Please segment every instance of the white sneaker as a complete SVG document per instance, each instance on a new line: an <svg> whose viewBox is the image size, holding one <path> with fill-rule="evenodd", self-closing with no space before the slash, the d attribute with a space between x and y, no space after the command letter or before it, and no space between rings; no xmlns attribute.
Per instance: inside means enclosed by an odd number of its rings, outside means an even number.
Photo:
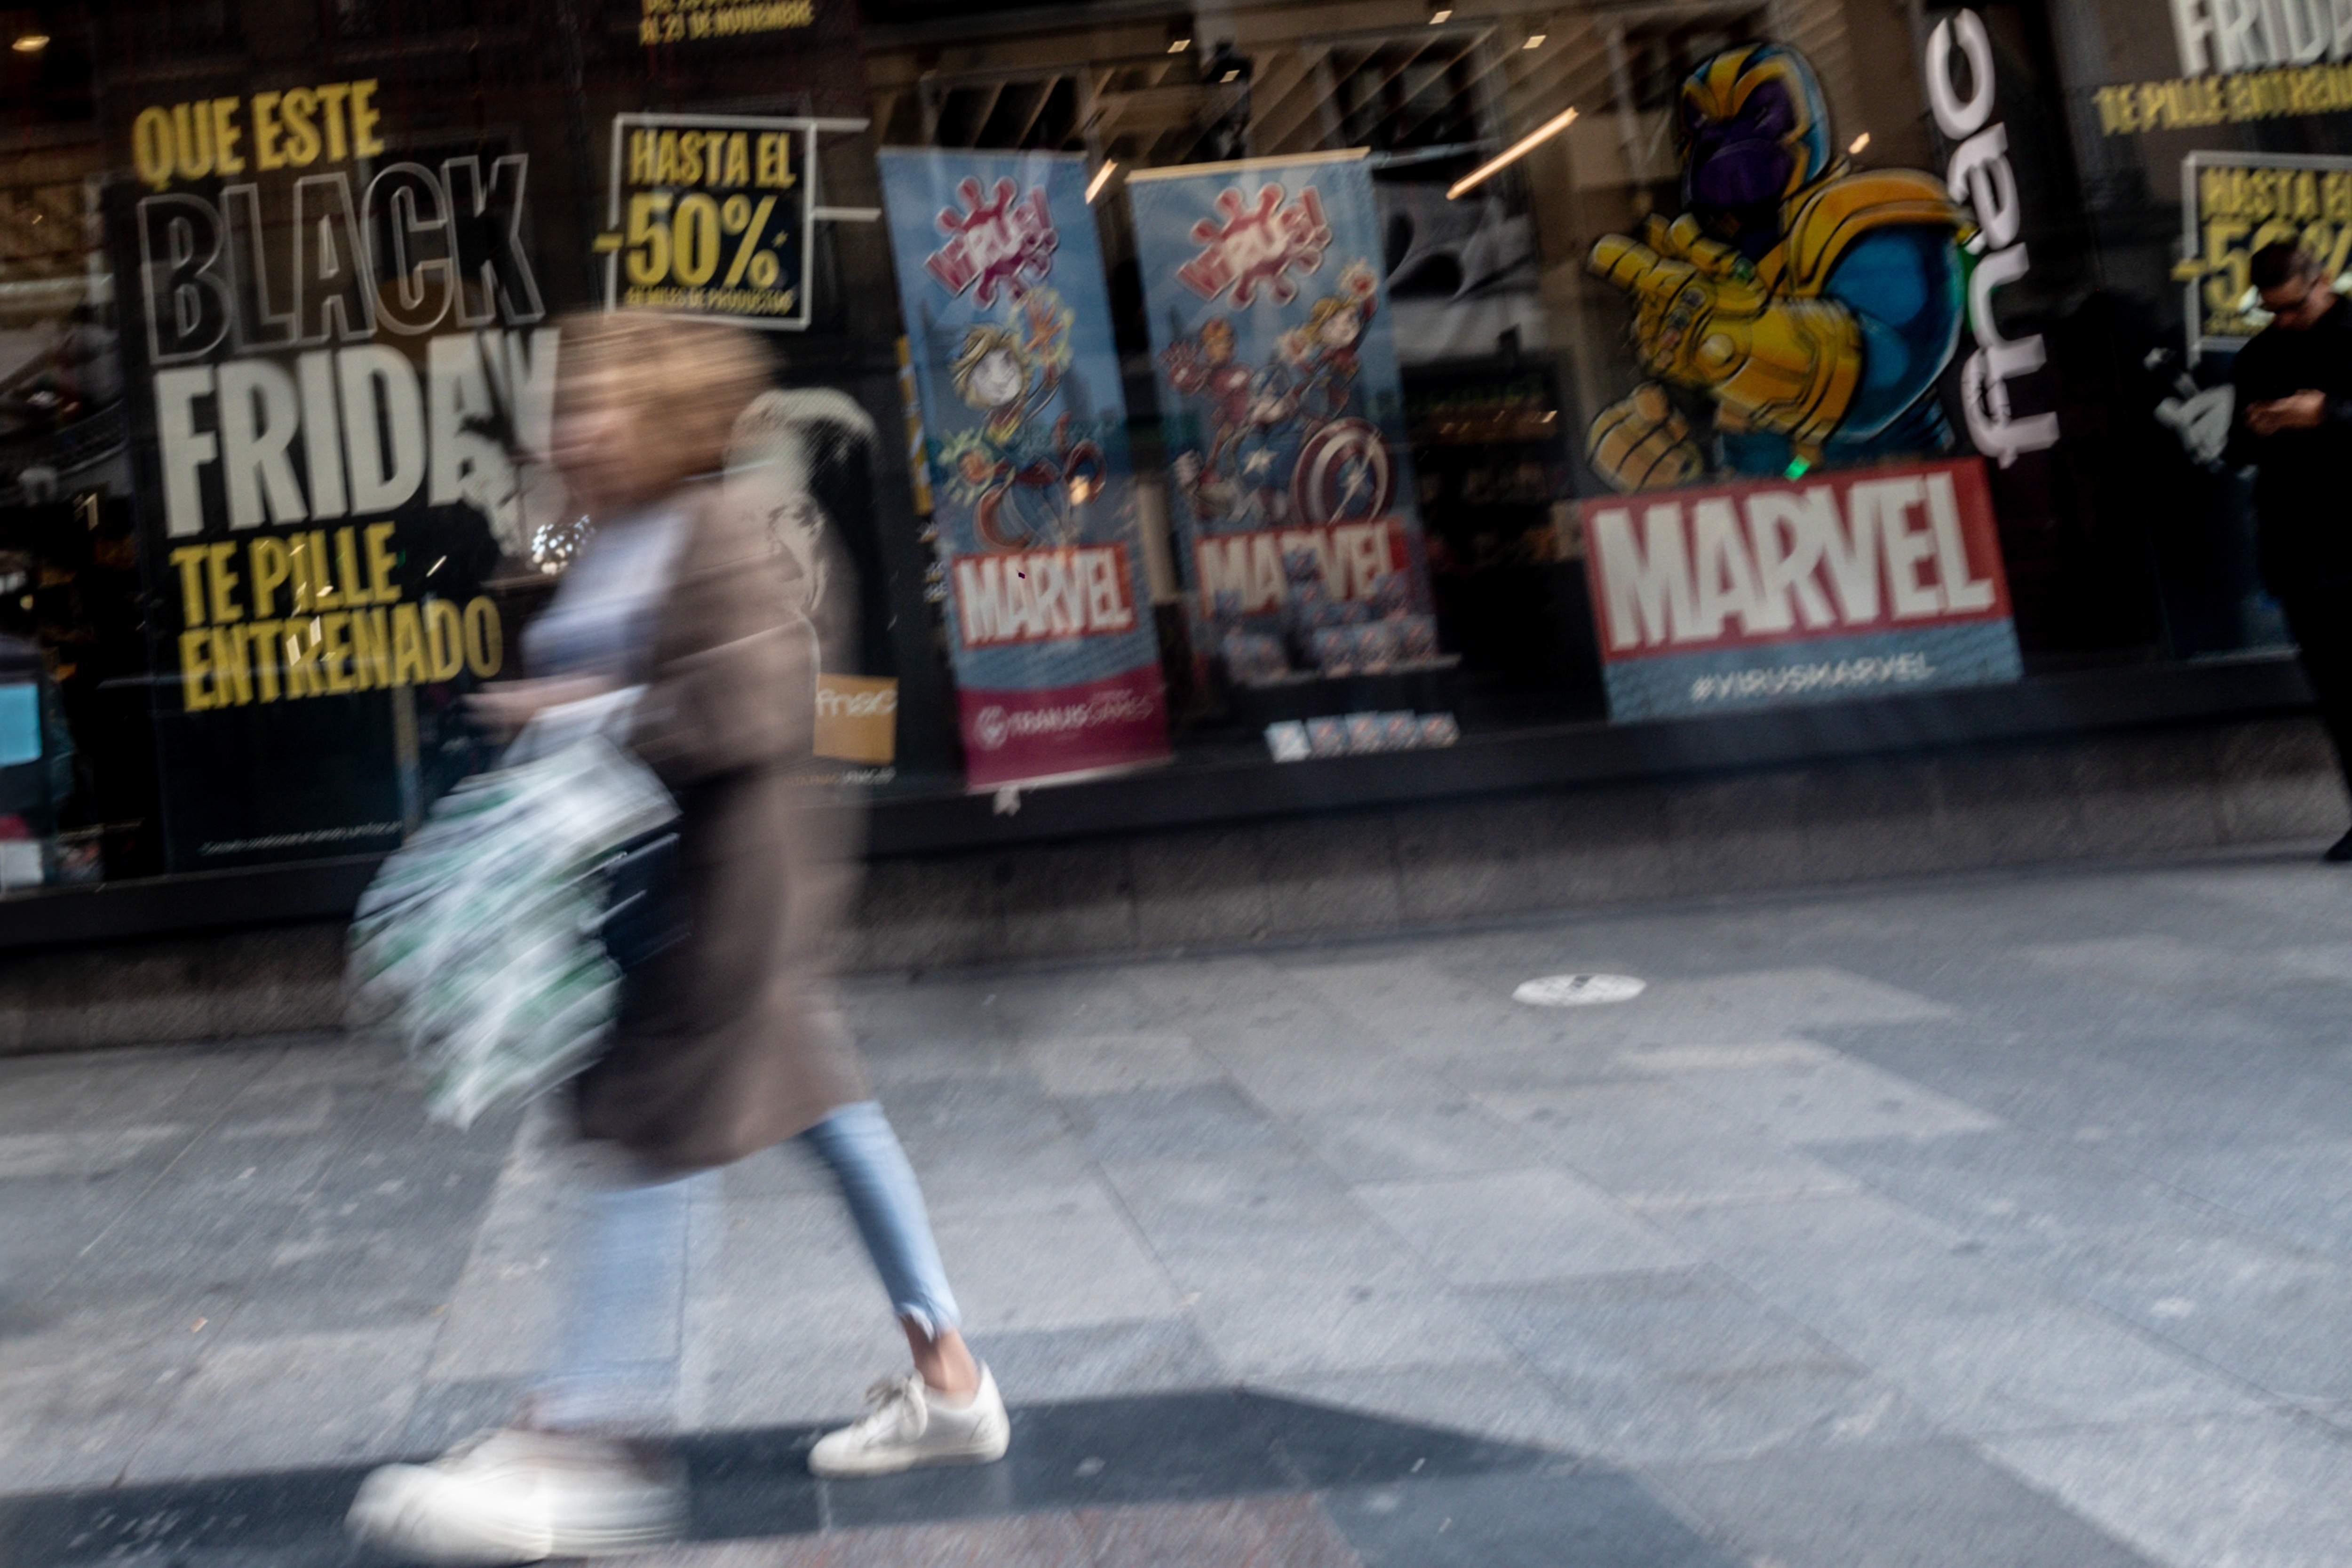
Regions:
<svg viewBox="0 0 2352 1568"><path fill-rule="evenodd" d="M478 1564L535 1563L548 1558L618 1555L658 1545L677 1534L685 1518L685 1489L674 1476L651 1473L616 1443L580 1436L507 1428L478 1436L430 1465L386 1465L366 1478L346 1519L351 1532L378 1546L425 1563Z"/></svg>
<svg viewBox="0 0 2352 1568"><path fill-rule="evenodd" d="M877 1382L866 1396L874 1408L856 1424L825 1436L813 1448L809 1462L812 1473L825 1478L876 1477L929 1465L993 1462L1003 1456L1009 1445L1009 1417L992 1373L982 1365L979 1386L969 1405L954 1408L929 1393L919 1374Z"/></svg>

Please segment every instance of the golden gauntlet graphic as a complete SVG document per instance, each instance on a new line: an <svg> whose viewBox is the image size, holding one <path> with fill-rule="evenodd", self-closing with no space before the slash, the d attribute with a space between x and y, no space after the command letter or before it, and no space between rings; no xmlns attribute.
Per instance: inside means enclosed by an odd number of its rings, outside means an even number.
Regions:
<svg viewBox="0 0 2352 1568"><path fill-rule="evenodd" d="M1687 421L1672 404L1664 387L1648 382L1601 412L1591 423L1588 439L1588 458L1596 475L1614 489L1625 492L1673 487L1695 482L1705 475L1707 466L1706 454L1693 437Z"/></svg>
<svg viewBox="0 0 2352 1568"><path fill-rule="evenodd" d="M1842 422L1861 379L1863 340L1858 321L1844 305L1821 299L1775 296L1756 280L1753 270L1734 249L1706 238L1687 215L1670 226L1653 217L1644 242L1612 235L1597 242L1587 265L1593 273L1630 295L1634 304L1633 338L1643 364L1665 381L1704 391L1717 403L1721 428L1767 431L1785 436L1809 462Z"/></svg>

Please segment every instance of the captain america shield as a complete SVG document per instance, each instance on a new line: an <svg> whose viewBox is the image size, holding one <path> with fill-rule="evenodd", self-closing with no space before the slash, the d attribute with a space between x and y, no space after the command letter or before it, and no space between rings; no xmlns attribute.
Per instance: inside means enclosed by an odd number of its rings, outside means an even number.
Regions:
<svg viewBox="0 0 2352 1568"><path fill-rule="evenodd" d="M1305 440L1291 481L1295 514L1310 524L1370 520L1386 514L1393 496L1394 471L1387 446L1378 427L1360 419L1343 419L1323 426Z"/></svg>

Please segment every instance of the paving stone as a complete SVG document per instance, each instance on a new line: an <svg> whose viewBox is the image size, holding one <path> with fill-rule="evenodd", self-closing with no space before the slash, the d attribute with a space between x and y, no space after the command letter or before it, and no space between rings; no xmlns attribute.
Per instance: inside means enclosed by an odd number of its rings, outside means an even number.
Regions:
<svg viewBox="0 0 2352 1568"><path fill-rule="evenodd" d="M1252 1380L1253 1388L1350 1410L1501 1441L1533 1445L1572 1457L1583 1430L1577 1413L1550 1385L1517 1362L1485 1362L1390 1371L1263 1374Z"/></svg>
<svg viewBox="0 0 2352 1568"><path fill-rule="evenodd" d="M679 1375L679 1420L687 1429L735 1428L855 1415L861 1393L875 1378L902 1370L908 1353L887 1298L841 1204L835 1199L782 1197L730 1202L709 1270L696 1279L687 1299L685 1344Z"/></svg>
<svg viewBox="0 0 2352 1568"><path fill-rule="evenodd" d="M996 1329L1052 1329L1174 1314L1179 1305L1168 1279L1111 1198L1090 1183L1071 1187L1054 1205L1012 1212L962 1209L940 1214L937 1224L940 1246L969 1327L976 1333Z"/></svg>
<svg viewBox="0 0 2352 1568"><path fill-rule="evenodd" d="M1556 1568L1564 1563L1610 1564L1610 1568L1733 1568L1731 1563L1630 1475L1601 1473L1474 1477L1354 1489L1328 1496L1326 1508L1368 1568Z"/></svg>
<svg viewBox="0 0 2352 1568"><path fill-rule="evenodd" d="M2197 1155L2168 1164L2165 1177L2177 1188L2237 1214L2285 1242L2341 1256L2352 1256L2352 1138L2234 1147L2224 1152Z"/></svg>
<svg viewBox="0 0 2352 1568"><path fill-rule="evenodd" d="M1458 1093L1439 1073L1402 1057L1298 1001L1281 1019L1254 1024L1249 1032L1201 1037L1198 1045L1222 1065L1235 1085L1266 1110L1284 1116L1352 1110L1378 1113L1399 1107L1432 1105L1459 1099Z"/></svg>
<svg viewBox="0 0 2352 1568"><path fill-rule="evenodd" d="M1187 1293L1188 1310L1202 1338L1233 1373L1249 1382L1297 1373L1362 1372L1467 1363L1508 1366L1514 1358L1500 1338L1463 1311L1436 1282L1403 1265L1380 1269L1304 1268L1289 1279L1230 1276L1207 1276Z"/></svg>
<svg viewBox="0 0 2352 1568"><path fill-rule="evenodd" d="M1090 966L1001 973L984 978L988 1005L1010 1037L1024 1044L1088 1038L1150 1030L1163 1026L1156 1007L1130 983L1134 969Z"/></svg>
<svg viewBox="0 0 2352 1568"><path fill-rule="evenodd" d="M1091 1568L1089 1543L1075 1521L1061 1514L988 1520L964 1520L953 1523L908 1529L845 1531L834 1540L822 1562L829 1568Z"/></svg>
<svg viewBox="0 0 2352 1568"><path fill-rule="evenodd" d="M1364 1029L1419 1058L1444 1058L1465 1052L1554 1044L1558 1037L1558 1020L1512 1002L1507 987L1486 988L1460 980L1416 955L1331 963L1293 968L1288 972Z"/></svg>
<svg viewBox="0 0 2352 1568"><path fill-rule="evenodd" d="M1260 1108L1228 1084L1213 1083L1183 1088L1139 1089L1065 1100L1062 1103L1074 1128L1097 1159L1108 1162L1167 1157L1195 1158L1280 1152L1297 1147L1283 1129Z"/></svg>
<svg viewBox="0 0 2352 1568"><path fill-rule="evenodd" d="M1467 1100L1431 1104L1322 1111L1295 1118L1291 1124L1317 1155L1344 1180L1354 1183L1441 1177L1524 1169L1540 1163L1535 1149L1508 1124Z"/></svg>
<svg viewBox="0 0 2352 1568"><path fill-rule="evenodd" d="M1691 1097L1675 1082L1639 1081L1480 1096L1479 1104L1512 1125L1548 1160L1566 1166L1635 1210L1842 1193L1854 1190L1856 1180L1811 1154L1782 1147L1748 1121Z"/></svg>
<svg viewBox="0 0 2352 1568"><path fill-rule="evenodd" d="M1937 1420L1958 1431L1992 1431L2074 1422L2165 1418L2249 1412L2259 1404L2246 1388L2099 1314L2068 1304L2031 1278L1982 1258L1961 1237L1874 1197L1855 1196L1684 1211L1659 1217L1666 1234L1726 1270L1745 1288L1899 1387Z"/></svg>
<svg viewBox="0 0 2352 1568"><path fill-rule="evenodd" d="M394 1449L403 1456L433 1457L477 1434L514 1421L524 1402L530 1384L524 1378L482 1378L448 1381L427 1381L421 1386Z"/></svg>
<svg viewBox="0 0 2352 1568"><path fill-rule="evenodd" d="M432 1348L433 1325L350 1333L308 1334L217 1346L182 1381L171 1410L140 1446L125 1475L133 1481L299 1468L397 1452Z"/></svg>
<svg viewBox="0 0 2352 1568"><path fill-rule="evenodd" d="M1998 1120L1963 1103L1862 1062L1843 1058L1691 1074L1677 1080L1679 1089L1764 1129L1776 1142L1804 1145L1891 1136L1927 1139L1985 1131L2000 1126Z"/></svg>
<svg viewBox="0 0 2352 1568"><path fill-rule="evenodd" d="M142 1441L165 1419L181 1389L211 1346L205 1333L234 1314L236 1297L226 1291L211 1296L110 1297L40 1307L20 1300L0 1322L0 1494L32 1492L64 1487L110 1484L125 1471Z"/></svg>
<svg viewBox="0 0 2352 1568"><path fill-rule="evenodd" d="M2352 1397L2338 1348L2352 1329L2352 1261L2338 1252L2304 1252L2269 1228L2205 1203L2119 1159L2104 1143L2085 1146L2004 1132L1956 1139L1927 1146L1899 1142L1847 1146L1834 1156L1871 1185L1981 1241L1985 1257L2030 1272L2060 1293L2095 1304L2147 1333L2287 1400Z"/></svg>
<svg viewBox="0 0 2352 1568"><path fill-rule="evenodd" d="M1934 1428L1899 1393L1797 1324L1729 1289L1706 1271L1682 1270L1481 1291L1467 1298L1555 1389L1569 1417L1565 1439L1580 1452L1621 1463L1922 1437Z"/></svg>
<svg viewBox="0 0 2352 1568"><path fill-rule="evenodd" d="M2352 1536L2352 1496L2342 1483L2352 1457L2352 1436L2305 1416L2271 1413L2242 1420L2150 1425L1998 1438L1985 1445L1993 1458L2033 1487L2166 1568L2319 1568L2343 1561L2345 1541Z"/></svg>
<svg viewBox="0 0 2352 1568"><path fill-rule="evenodd" d="M1916 1568L2148 1568L2148 1560L1964 1445L1948 1441L1768 1453L1749 1458L1651 1466L1644 1474L1710 1527L1708 1533L1738 1561L1793 1568L1854 1568L1855 1564L1897 1563Z"/></svg>
<svg viewBox="0 0 2352 1568"><path fill-rule="evenodd" d="M1674 1267L1689 1259L1685 1252L1617 1205L1602 1191L1564 1171L1537 1170L1444 1180L1359 1185L1355 1190L1360 1201L1409 1242L1444 1279L1456 1285L1484 1285Z"/></svg>
<svg viewBox="0 0 2352 1568"><path fill-rule="evenodd" d="M1023 1329L974 1331L973 1342L1012 1401L1024 1403L1227 1385L1232 1379L1186 1317L1170 1316L1053 1329Z"/></svg>
<svg viewBox="0 0 2352 1568"><path fill-rule="evenodd" d="M2280 1400L2302 1402L2352 1398L2352 1367L2347 1366L2342 1348L2352 1334L2352 1261L2298 1254L2254 1237L2223 1234L2142 1234L2120 1230L2095 1237L2073 1240L2032 1255L2038 1268L2063 1290L2095 1303L2158 1342L2173 1347Z"/></svg>
<svg viewBox="0 0 2352 1568"><path fill-rule="evenodd" d="M1408 1258L1404 1243L1378 1226L1328 1168L1302 1152L1295 1154L1276 1151L1201 1159L1150 1159L1106 1162L1102 1169L1115 1194L1155 1252L1178 1271L1204 1264L1268 1272L1304 1270L1315 1257L1339 1258L1369 1251L1387 1264Z"/></svg>
<svg viewBox="0 0 2352 1568"><path fill-rule="evenodd" d="M187 1369L47 1367L0 1372L0 1497L114 1485L132 1463L141 1444L168 1418Z"/></svg>
<svg viewBox="0 0 2352 1568"><path fill-rule="evenodd" d="M1023 1047L1023 1062L1047 1093L1057 1096L1082 1096L1145 1089L1180 1088L1215 1081L1224 1076L1221 1066L1181 1034L1140 1031L1110 1035L1053 1037L1031 1041Z"/></svg>
<svg viewBox="0 0 2352 1568"><path fill-rule="evenodd" d="M1800 1366L1855 1370L1833 1347L1775 1310L1737 1290L1711 1269L1685 1268L1614 1274L1541 1284L1494 1287L1463 1293L1465 1302L1505 1335L1537 1369L1549 1376L1627 1381Z"/></svg>
<svg viewBox="0 0 2352 1568"><path fill-rule="evenodd" d="M31 1177L66 1176L86 1180L114 1175L133 1167L151 1155L169 1153L185 1146L196 1131L186 1123L164 1122L111 1129L51 1132L29 1131L0 1135L0 1183Z"/></svg>
<svg viewBox="0 0 2352 1568"><path fill-rule="evenodd" d="M1068 1113L1025 1076L943 1079L889 1089L883 1105L921 1183L926 1201L935 1210L1032 1208L1059 1201L1073 1189L1089 1186L1088 1151L1076 1135Z"/></svg>
<svg viewBox="0 0 2352 1568"><path fill-rule="evenodd" d="M870 1055L909 1046L1003 1040L1010 1037L996 1003L1001 975L960 974L934 976L858 976L841 984L838 996L863 1048Z"/></svg>
<svg viewBox="0 0 2352 1568"><path fill-rule="evenodd" d="M1081 1511L1075 1521L1097 1568L1355 1568L1359 1562L1342 1536L1308 1498L1232 1500L1213 1502Z"/></svg>

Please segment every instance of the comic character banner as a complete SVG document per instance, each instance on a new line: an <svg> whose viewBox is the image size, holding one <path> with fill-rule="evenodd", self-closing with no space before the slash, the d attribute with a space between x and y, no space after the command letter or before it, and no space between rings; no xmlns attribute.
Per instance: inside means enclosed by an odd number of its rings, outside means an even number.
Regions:
<svg viewBox="0 0 2352 1568"><path fill-rule="evenodd" d="M1950 455L1958 442L1940 392L1969 309L1964 246L1981 237L1976 218L1952 194L1968 190L1968 169L1855 168L1844 156L1819 76L1801 52L1780 44L1743 44L1706 58L1678 86L1683 211L1651 216L1641 231L1601 237L1588 257L1588 270L1621 300L1641 379L1591 422L1586 455L1596 479L1621 492L1673 487L1716 476L1780 476L1820 467ZM1978 294L2016 277L2021 254L1987 257Z"/></svg>
<svg viewBox="0 0 2352 1568"><path fill-rule="evenodd" d="M1381 280L1382 226L1365 159L1355 154L1137 172L1129 188L1171 468L1171 508L1201 647L1221 654L1234 680L1265 684L1313 673L1337 676L1433 658L1437 653L1392 329Z"/></svg>
<svg viewBox="0 0 2352 1568"><path fill-rule="evenodd" d="M946 561L951 647L970 787L982 789L1065 778L1164 760L1168 754L1165 705L1148 595L1143 591L1118 358L1083 158L1074 155L891 151L880 153L886 206L922 416L937 523Z"/></svg>
<svg viewBox="0 0 2352 1568"><path fill-rule="evenodd" d="M2013 681L2022 673L1984 467L1975 458L1849 470L1807 479L1664 489L1624 500L1585 503L1589 571L1612 719L1635 720L1895 691Z"/></svg>

